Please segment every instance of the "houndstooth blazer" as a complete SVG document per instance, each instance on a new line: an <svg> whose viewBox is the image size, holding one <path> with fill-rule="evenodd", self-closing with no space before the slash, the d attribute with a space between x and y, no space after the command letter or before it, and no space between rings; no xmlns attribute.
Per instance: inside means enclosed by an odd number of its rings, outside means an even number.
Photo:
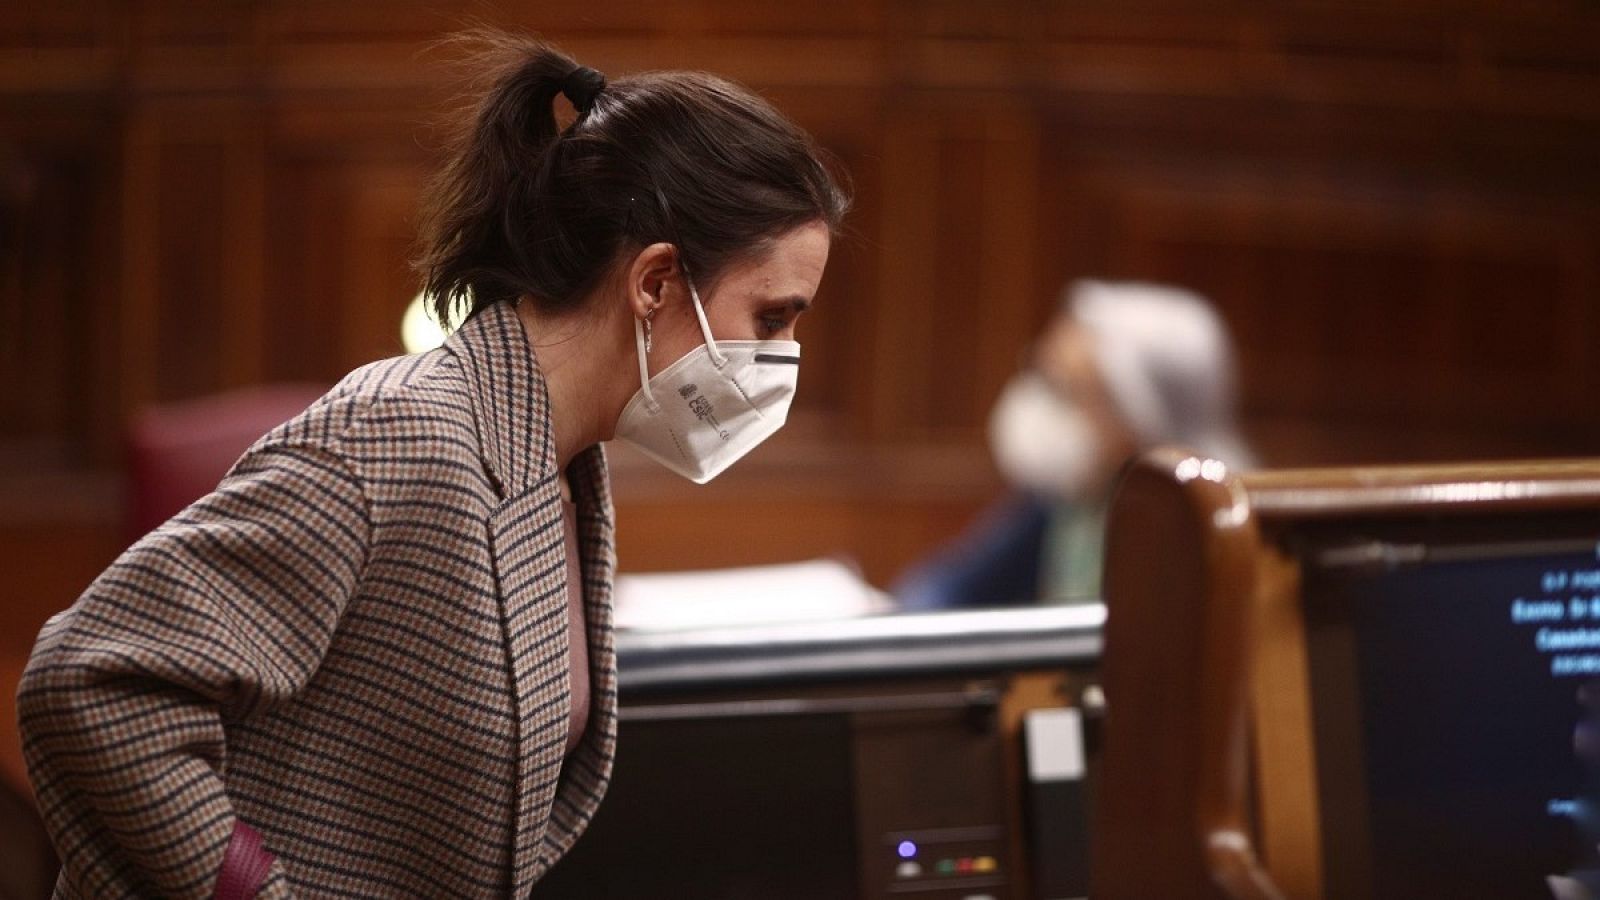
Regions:
<svg viewBox="0 0 1600 900"><path fill-rule="evenodd" d="M41 632L19 690L19 716L27 762L45 821L64 862L57 897L210 897L237 822L253 826L275 857L260 897L520 897L579 838L607 788L615 745L616 678L611 625L612 510L603 451L588 449L569 468L578 514L593 701L580 746L564 757L571 697L566 568L561 505L545 385L513 308L499 303L475 315L437 351L374 363L351 374L307 411L257 441L212 493L134 545Z"/></svg>

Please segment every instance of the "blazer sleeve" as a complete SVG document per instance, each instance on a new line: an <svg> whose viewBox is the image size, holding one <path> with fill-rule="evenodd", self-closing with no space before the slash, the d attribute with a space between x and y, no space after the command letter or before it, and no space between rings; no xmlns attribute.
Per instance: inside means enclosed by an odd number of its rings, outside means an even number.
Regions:
<svg viewBox="0 0 1600 900"><path fill-rule="evenodd" d="M257 445L234 468L216 490L131 547L41 632L19 688L18 713L25 757L43 817L64 865L58 893L88 897L211 897L237 822L221 776L227 759L223 724L267 711L304 687L319 665L364 564L370 527L362 486L342 458L318 447ZM274 864L261 894L286 896L283 870Z"/></svg>

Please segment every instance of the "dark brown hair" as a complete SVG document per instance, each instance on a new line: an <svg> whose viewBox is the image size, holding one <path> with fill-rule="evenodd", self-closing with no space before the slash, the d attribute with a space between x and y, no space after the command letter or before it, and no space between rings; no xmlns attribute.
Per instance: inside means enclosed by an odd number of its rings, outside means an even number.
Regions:
<svg viewBox="0 0 1600 900"><path fill-rule="evenodd" d="M610 81L548 45L511 35L479 32L472 36L476 62L492 81L424 199L420 252L416 261L431 308L442 323L468 316L493 303L529 294L549 311L572 308L626 250L658 242L672 242L700 291L706 294L729 263L760 253L775 237L819 219L836 231L850 201L822 150L801 130L759 97L726 80L699 72L651 72ZM564 93L579 113L564 131L558 128L554 100Z"/></svg>

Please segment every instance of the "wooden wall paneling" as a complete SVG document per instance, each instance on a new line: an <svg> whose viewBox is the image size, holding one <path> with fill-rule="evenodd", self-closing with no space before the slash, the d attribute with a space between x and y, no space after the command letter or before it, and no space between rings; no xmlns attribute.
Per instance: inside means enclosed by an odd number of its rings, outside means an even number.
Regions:
<svg viewBox="0 0 1600 900"><path fill-rule="evenodd" d="M883 283L879 303L896 303L895 298L917 298L898 316L894 308L884 310L880 322L894 323L879 341L879 421L898 414L917 424L913 434L972 434L1026 346L1034 325L1033 273L1037 211L1033 190L1038 166L1038 133L1026 116L994 95L966 95L954 101L919 96L908 100L904 111L886 127L883 190L886 201L900 206L883 214Z"/></svg>
<svg viewBox="0 0 1600 900"><path fill-rule="evenodd" d="M25 321L29 313L27 296L37 291L24 269L28 255L23 252L25 233L23 225L40 193L34 172L36 166L19 146L0 145L0 320L15 322ZM25 370L22 330L13 328L0 332L0 377L10 381L19 378ZM15 395L0 396L0 423L7 433L23 434L38 426L31 422L26 399Z"/></svg>
<svg viewBox="0 0 1600 900"><path fill-rule="evenodd" d="M0 528L0 568L7 576L5 603L0 606L0 778L10 778L14 784L27 785L19 735L15 732L15 715L5 715L36 636L49 616L66 607L121 550L120 535L105 522L88 526L78 521L43 521L19 517L14 498L0 496Z"/></svg>
<svg viewBox="0 0 1600 900"><path fill-rule="evenodd" d="M460 27L474 16L490 12L487 5L447 0L359 0L331 3L314 0L276 0L259 8L258 24L268 43L277 46L310 45L357 47L394 41L409 43L423 42ZM581 8L602 16L607 3L586 3ZM571 8L563 5L550 5L557 9Z"/></svg>
<svg viewBox="0 0 1600 900"><path fill-rule="evenodd" d="M262 339L265 315L266 219L267 148L265 123L259 108L245 108L229 123L224 160L223 228L227 247L222 262L223 292L221 296L223 315L219 337L222 356L217 387L231 389L260 383L264 380L266 347Z"/></svg>
<svg viewBox="0 0 1600 900"><path fill-rule="evenodd" d="M919 306L919 297L900 290L890 290L882 275L884 242L883 133L878 123L875 104L872 124L862 126L849 138L825 136L828 145L840 153L854 189L853 205L842 234L830 251L829 271L825 274L821 291L825 302L848 305L847 319L829 333L829 359L837 360L834 390L816 405L834 412L841 436L863 441L873 434L876 367L882 340L888 339L881 329L897 324L879 311L887 307L905 315Z"/></svg>
<svg viewBox="0 0 1600 900"><path fill-rule="evenodd" d="M120 305L125 289L122 279L127 270L126 221L122 205L127 200L122 180L128 146L125 124L120 114L95 130L96 157L92 207L82 224L90 246L77 258L91 270L89 281L91 296L83 305L87 315L88 355L76 361L75 370L80 400L73 410L79 418L68 436L68 443L75 446L74 464L100 466L117 458L122 448L120 434L121 392L113 387L125 371L121 360L122 320Z"/></svg>
<svg viewBox="0 0 1600 900"><path fill-rule="evenodd" d="M926 377L944 285L939 282L937 259L940 189L937 150L940 134L939 123L932 113L924 110L890 108L885 119L880 181L884 200L879 227L881 255L874 336L874 362L868 387L874 399L870 434L877 440L915 437L918 424L926 422L936 402Z"/></svg>
<svg viewBox="0 0 1600 900"><path fill-rule="evenodd" d="M1274 17L1264 26L1272 48L1284 62L1277 81L1278 89L1300 98L1338 102L1382 96L1383 103L1431 109L1459 102L1463 84L1456 76L1460 60L1460 24L1452 27L1436 21L1427 21L1405 11L1384 11L1374 15L1339 16L1334 10L1321 10Z"/></svg>
<svg viewBox="0 0 1600 900"><path fill-rule="evenodd" d="M419 84L398 84L384 90L353 92L331 90L309 93L289 92L273 95L267 114L269 167L278 167L291 160L325 164L430 160L442 151L458 106L457 88L438 64L417 63Z"/></svg>
<svg viewBox="0 0 1600 900"><path fill-rule="evenodd" d="M0 94L16 96L35 91L63 94L105 90L112 86L120 70L122 17L117 10L95 8L118 5L26 0L0 5Z"/></svg>
<svg viewBox="0 0 1600 900"><path fill-rule="evenodd" d="M444 74L440 69L429 68L447 51L431 48L428 38L410 40L372 38L366 41L341 42L330 39L275 43L267 45L262 81L272 92L289 96L322 94L359 100L396 91L416 92ZM360 103L355 103L357 113L366 112Z"/></svg>
<svg viewBox="0 0 1600 900"><path fill-rule="evenodd" d="M1408 359L1407 374L1421 388L1409 413L1445 424L1479 421L1486 413L1509 422L1535 426L1561 423L1582 400L1574 389L1589 366L1584 351L1563 336L1574 306L1586 303L1564 273L1563 248L1571 238L1560 214L1518 212L1491 208L1474 209L1465 214L1447 213L1457 224L1430 214L1404 242L1425 256L1436 253L1444 260L1428 274L1451 270L1461 275L1448 304L1432 308L1436 316L1403 321L1420 340L1438 334L1425 353L1406 355L1412 347L1393 346L1393 355ZM1427 313L1429 305L1413 301L1412 309ZM1428 234L1444 236L1430 245Z"/></svg>
<svg viewBox="0 0 1600 900"><path fill-rule="evenodd" d="M1422 258L1379 241L1350 246L1335 237L1337 209L1326 210L1327 222L1306 221L1280 203L1197 194L1186 214L1162 208L1163 201L1144 197L1135 214L1152 232L1133 252L1155 266L1163 280L1194 287L1209 295L1243 337L1244 367L1252 379L1244 385L1247 409L1264 396L1299 414L1325 403L1333 407L1361 402L1368 409L1415 409L1415 400L1406 396L1418 386L1401 371L1409 355L1401 344L1426 331L1415 303L1387 304L1396 293L1416 297ZM1246 276L1258 301L1251 317L1231 313L1240 295L1213 284L1212 267L1232 264L1235 278Z"/></svg>
<svg viewBox="0 0 1600 900"><path fill-rule="evenodd" d="M867 490L804 477L792 479L793 487L775 488L774 470L751 459L712 485L657 492L631 489L627 479L619 480L617 511L619 567L625 572L668 571L738 565L759 565L822 557L846 558L858 565L869 582L886 588L907 565L961 530L988 499L958 487L951 491ZM730 523L737 523L737 538L708 540L708 535L730 536ZM752 468L764 469L763 477L753 477ZM749 502L753 492L762 498L759 504Z"/></svg>
<svg viewBox="0 0 1600 900"><path fill-rule="evenodd" d="M927 344L908 346L902 352L904 365L914 367L927 399L917 422L924 438L948 434L972 422L980 402L974 378L986 324L985 313L990 302L989 277L1001 274L986 272L983 249L986 221L986 186L980 178L988 155L983 109L964 106L938 109L939 127L932 152L937 159L936 229L931 246L934 286L920 314L930 317L931 333Z"/></svg>
<svg viewBox="0 0 1600 900"><path fill-rule="evenodd" d="M1103 94L1114 97L1144 94L1173 97L1227 95L1237 91L1242 79L1238 24L1228 16L1166 9L1151 11L1113 11L1103 7L1061 3L1051 5L1041 27L1044 45L1044 86L1068 94Z"/></svg>
<svg viewBox="0 0 1600 900"><path fill-rule="evenodd" d="M101 46L113 42L123 17L117 14L123 4L77 0L22 0L0 8L0 46L22 48L79 47Z"/></svg>
<svg viewBox="0 0 1600 900"><path fill-rule="evenodd" d="M1466 44L1472 59L1470 87L1476 104L1505 114L1532 114L1549 119L1575 119L1593 122L1600 113L1594 100L1596 87L1600 80L1600 17L1589 11L1576 16L1569 10L1546 17L1539 26L1508 22L1488 24L1473 30Z"/></svg>
<svg viewBox="0 0 1600 900"><path fill-rule="evenodd" d="M344 103L318 98L275 113L272 119L270 177L274 186L269 226L270 282L277 319L270 327L275 336L273 366L280 379L333 381L358 365L404 352L399 337L399 319L420 285L407 264L414 247L420 192L428 176L433 150L441 140L437 121L417 107L429 91L406 91L374 97L352 116Z"/></svg>
<svg viewBox="0 0 1600 900"><path fill-rule="evenodd" d="M0 316L8 322L26 322L32 316L28 296L42 291L25 267L29 256L23 249L28 236L23 225L40 199L36 166L21 147L0 145ZM11 328L0 334L0 376L9 382L21 377L26 369L23 329ZM35 414L29 397L7 395L0 399L0 420L8 433L25 434L40 427L40 423L32 420Z"/></svg>
<svg viewBox="0 0 1600 900"><path fill-rule="evenodd" d="M117 379L106 387L116 392L121 417L158 400L155 366L158 355L160 295L158 288L159 209L160 131L158 119L148 110L130 110L123 132L121 226L120 243L123 248L120 298L115 309L116 329L119 335Z"/></svg>
<svg viewBox="0 0 1600 900"><path fill-rule="evenodd" d="M1457 206L1445 202L1436 211L1437 230L1417 236L1423 253L1421 289L1412 295L1412 304L1424 311L1423 328L1410 336L1416 343L1413 354L1417 359L1438 360L1449 357L1453 345L1460 339L1459 324L1453 314L1471 288L1463 282L1462 268L1454 264L1458 255L1452 252L1470 228L1469 215L1462 213ZM1420 390L1428 396L1439 396L1452 390L1449 367L1441 365L1417 366L1414 374ZM1416 423L1423 426L1439 424L1430 405Z"/></svg>
<svg viewBox="0 0 1600 900"><path fill-rule="evenodd" d="M521 0L502 9L503 21L556 38L567 35L616 35L660 37L683 34L688 35L702 34L712 26L722 4L692 0L686 3L654 4L642 8L625 0L604 0L598 3L561 5L544 3L540 0Z"/></svg>
<svg viewBox="0 0 1600 900"><path fill-rule="evenodd" d="M844 548L861 561L863 573L871 583L885 589L892 588L896 580L909 566L928 557L964 532L990 503L1002 493L998 481L986 468L987 481L994 485L986 495L974 496L970 487L943 492L932 490L908 496L892 505L858 507L859 523L851 544Z"/></svg>
<svg viewBox="0 0 1600 900"><path fill-rule="evenodd" d="M340 244L350 232L348 212L338 189L339 167L324 160L307 159L276 148L268 172L267 265L264 280L267 301L261 340L266 346L264 370L267 381L333 381L344 373L342 269L347 249Z"/></svg>
<svg viewBox="0 0 1600 900"><path fill-rule="evenodd" d="M706 69L758 89L789 85L839 88L878 84L882 79L878 37L874 36L826 34L800 37L773 33L733 35L706 28L587 29L561 30L544 25L544 16L518 14L495 19L496 24L540 35L583 62L611 74L664 69ZM334 86L367 90L426 87L448 73L448 67L431 67L460 57L458 50L429 40L409 42L396 41L382 45L298 43L276 50L275 85L286 88L301 89ZM661 10L675 10L676 6L660 5Z"/></svg>
<svg viewBox="0 0 1600 900"><path fill-rule="evenodd" d="M346 260L342 280L329 295L342 315L341 355L345 368L352 369L367 361L399 355L406 352L400 338L400 321L419 284L407 265L414 242L418 189L425 175L420 166L396 165L366 165L351 173L351 206L348 229L337 241Z"/></svg>
<svg viewBox="0 0 1600 900"><path fill-rule="evenodd" d="M168 136L160 142L155 176L157 203L153 220L156 230L156 315L152 357L140 361L152 369L156 401L165 402L205 395L220 387L223 329L231 299L225 264L236 235L227 214L227 138L220 136L184 139Z"/></svg>
<svg viewBox="0 0 1600 900"><path fill-rule="evenodd" d="M9 518L0 522L0 569L8 574L7 594L0 631L0 655L26 655L48 617L67 607L123 549L122 535L113 527L87 528L76 522L20 521Z"/></svg>
<svg viewBox="0 0 1600 900"><path fill-rule="evenodd" d="M1571 358L1581 358L1585 364L1580 371L1571 375L1571 389L1578 396L1593 397L1600 388L1600 362L1595 359L1595 348L1600 347L1600 310L1596 309L1596 299L1600 297L1600 213L1574 216L1572 223L1575 229L1561 240L1559 251L1563 282L1568 286L1563 313L1566 328L1562 336L1563 351ZM1600 433L1590 437L1600 445Z"/></svg>
<svg viewBox="0 0 1600 900"><path fill-rule="evenodd" d="M869 374L874 358L872 333L876 308L885 302L904 308L910 299L898 295L880 298L874 295L879 285L876 267L880 254L880 236L875 226L880 214L881 116L884 102L876 88L818 88L782 86L761 91L764 96L796 121L837 158L854 190L853 206L830 249L828 265L813 308L802 321L797 332L805 353L795 408L827 423L822 426L837 436L860 435L868 422L871 401Z"/></svg>
<svg viewBox="0 0 1600 900"><path fill-rule="evenodd" d="M539 0L511 0L490 5L478 2L418 0L329 4L312 0L292 0L274 3L267 14L271 34L286 40L367 42L377 38L423 39L457 29L475 20L535 30L555 38L572 34L639 35L678 32L741 35L772 34L818 36L861 33L881 27L882 2L831 4L824 15L813 7L771 3L729 4L711 0L691 0L642 6L630 0L595 0L582 4L553 4Z"/></svg>
<svg viewBox="0 0 1600 900"><path fill-rule="evenodd" d="M100 167L93 148L80 144L20 137L13 142L0 137L0 317L7 324L0 336L0 380L15 387L0 397L0 435L29 439L82 434L81 404L87 395L89 371L82 361L90 354L95 294L93 258L96 248L92 226Z"/></svg>
<svg viewBox="0 0 1600 900"><path fill-rule="evenodd" d="M1594 453L1600 430L1593 404L1600 282L1600 13L1552 0L1495 8L1440 2L1349 8L1318 2L1234 8L1168 2L885 0L817 7L791 3L414 0L240 2L28 0L0 6L0 146L20 143L47 191L28 212L30 269L0 268L0 308L30 316L25 343L0 334L0 376L37 388L0 402L8 462L22 432L112 472L122 415L146 403L261 380L328 380L396 349L395 324L415 282L405 267L420 184L439 148L431 122L455 89L434 39L477 17L542 33L603 71L703 67L750 83L846 158L859 191L852 236L836 245L816 314L802 326L807 362L793 426L706 489L618 466L619 546L629 571L852 555L878 585L963 526L999 487L981 437L990 401L1071 277L1168 279L1209 294L1235 331L1244 367L1247 425L1271 462L1462 456L1504 451ZM115 490L102 490L99 511L40 526L49 490L6 490L0 557L21 567L29 595L0 617L13 653L115 553ZM712 542L734 522L747 540Z"/></svg>
<svg viewBox="0 0 1600 900"><path fill-rule="evenodd" d="M0 340L0 377L23 388L8 392L0 403L0 441L20 440L79 461L104 461L114 450L105 423L115 418L115 401L104 388L115 379L117 352L114 322L121 249L118 219L121 153L119 145L120 115L108 99L74 93L13 97L0 88L0 231L0 302L8 326Z"/></svg>
<svg viewBox="0 0 1600 900"><path fill-rule="evenodd" d="M1032 331L1037 332L1056 310L1063 287L1072 279L1084 277L1102 277L1107 274L1111 231L1105 223L1113 207L1107 192L1089 180L1071 150L1078 136L1072 129L1047 117L1041 117L1039 153L1040 183L1036 186L1038 224L1035 255L1035 279L1030 314Z"/></svg>
<svg viewBox="0 0 1600 900"><path fill-rule="evenodd" d="M167 98L149 101L146 119L135 126L134 164L130 167L130 229L142 233L132 239L149 243L150 268L126 279L136 303L129 317L154 314L153 323L137 322L132 330L140 341L130 347L132 367L154 370L139 393L129 398L128 410L148 401L181 399L258 381L261 375L262 221L265 212L264 153L259 111L252 103Z"/></svg>
<svg viewBox="0 0 1600 900"><path fill-rule="evenodd" d="M859 434L867 419L871 394L869 389L873 356L871 338L875 310L882 302L906 308L908 298L894 297L879 300L872 294L877 287L874 275L875 255L870 232L855 225L875 212L869 205L858 204L847 218L843 231L830 246L829 262L812 309L800 323L797 330L804 356L795 408L828 419L830 429L839 434Z"/></svg>
<svg viewBox="0 0 1600 900"><path fill-rule="evenodd" d="M983 109L959 114L971 120L966 130L975 136L971 156L947 159L943 181L977 186L977 195L958 208L947 209L943 238L956 240L940 257L948 267L940 281L952 289L941 300L949 304L944 311L961 325L939 349L937 377L941 395L950 399L949 420L939 424L968 431L987 422L989 411L1003 384L1017 369L1037 331L1034 312L1041 300L1034 295L1038 217L1038 131L1025 107L997 97L987 101Z"/></svg>
<svg viewBox="0 0 1600 900"><path fill-rule="evenodd" d="M1482 207L1453 211L1449 204L1418 207L1411 216L1394 216L1394 207L1321 201L1311 192L1287 195L1277 203L1147 191L1138 194L1135 219L1143 230L1124 251L1156 277L1193 286L1212 296L1236 328L1245 359L1247 409L1271 414L1351 416L1426 427L1469 426L1486 416L1533 426L1557 425L1582 404L1577 390L1591 364L1563 330L1585 300L1571 258L1585 255L1562 216ZM1278 316L1262 310L1261 304L1271 297L1285 297ZM1227 278L1241 267L1256 274L1250 283ZM1246 314L1240 314L1238 298L1258 297Z"/></svg>
<svg viewBox="0 0 1600 900"><path fill-rule="evenodd" d="M783 3L722 3L715 0L700 0L699 6L707 13L704 28L715 34L738 35L780 35L813 38L847 36L869 36L883 34L888 21L890 0L867 0L826 4L825 9L805 4Z"/></svg>
<svg viewBox="0 0 1600 900"><path fill-rule="evenodd" d="M986 41L996 39L1008 41L1018 38L1030 21L1031 3L1008 0L982 5L977 5L956 0L900 0L897 4L899 16L898 31L911 39L928 38L952 44Z"/></svg>
<svg viewBox="0 0 1600 900"><path fill-rule="evenodd" d="M1038 332L1034 312L1042 303L1036 293L1039 216L1037 186L1041 178L1039 128L1028 106L1004 104L998 97L983 121L987 149L978 178L983 187L982 227L976 257L981 279L981 294L971 299L982 307L974 379L976 408L969 412L968 422L987 423L989 411L1002 386L1017 370L1019 362Z"/></svg>
<svg viewBox="0 0 1600 900"><path fill-rule="evenodd" d="M859 187L854 240L838 244L817 312L801 331L809 346L795 428L799 459L886 455L885 472L903 471L924 441L939 449L944 481L971 503L988 482L981 433L993 395L1071 277L1102 276L1174 280L1210 294L1234 328L1244 364L1248 422L1286 451L1311 455L1469 453L1474 448L1585 449L1600 430L1583 405L1598 376L1585 351L1593 342L1600 133L1600 15L1551 2L1500 10L1437 2L1338 10L1322 2L1230 9L1167 3L879 0L826 11L772 2L732 5L706 0L643 7L621 0L572 5L415 0L206 4L169 0L122 4L59 0L0 8L0 136L23 135L72 186L64 200L89 227L50 255L74 254L72 266L40 260L47 290L94 295L35 326L34 369L71 370L28 400L31 428L111 461L122 413L156 400L260 380L329 379L393 349L393 316L411 292L406 256L417 188L438 152L435 112L449 106L453 86L434 39L475 17L538 31L609 72L671 66L705 67L750 82L846 157ZM924 482L878 490L938 517ZM856 503L864 487L832 482L838 504Z"/></svg>
<svg viewBox="0 0 1600 900"><path fill-rule="evenodd" d="M189 0L143 0L133 4L130 19L132 34L137 46L164 49L179 47L198 50L206 48L222 48L248 42L254 19L251 4L193 2Z"/></svg>
<svg viewBox="0 0 1600 900"><path fill-rule="evenodd" d="M1573 389L1589 365L1586 352L1564 338L1563 332L1576 321L1566 312L1576 302L1592 302L1592 298L1577 298L1566 279L1560 247L1564 237L1557 223L1536 220L1490 226L1488 233L1457 249L1456 265L1464 272L1467 286L1453 315L1460 337L1440 359L1441 366L1457 378L1454 388L1433 399L1434 407L1457 422L1492 410L1496 418L1519 424L1556 425L1571 421L1572 412L1584 408L1588 400ZM1597 421L1593 415L1584 417L1591 431Z"/></svg>
<svg viewBox="0 0 1600 900"><path fill-rule="evenodd" d="M30 361L15 379L4 382L22 389L7 392L27 399L34 434L83 434L74 411L87 395L88 374L80 361L89 349L94 302L92 231L87 217L92 214L96 171L92 157L79 156L47 160L39 202L26 212L25 224L43 224L42 234L30 227L17 248L28 256L25 266L29 270L20 299L27 308L21 316L8 319ZM78 260L78 265L59 265L55 260Z"/></svg>

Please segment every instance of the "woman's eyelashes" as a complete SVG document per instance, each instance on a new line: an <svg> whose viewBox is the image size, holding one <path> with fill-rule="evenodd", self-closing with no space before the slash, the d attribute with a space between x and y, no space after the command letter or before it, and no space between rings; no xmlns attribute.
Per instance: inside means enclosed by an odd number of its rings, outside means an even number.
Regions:
<svg viewBox="0 0 1600 900"><path fill-rule="evenodd" d="M773 312L766 312L757 317L758 332L762 335L768 337L779 333L790 326L792 320L789 315Z"/></svg>

